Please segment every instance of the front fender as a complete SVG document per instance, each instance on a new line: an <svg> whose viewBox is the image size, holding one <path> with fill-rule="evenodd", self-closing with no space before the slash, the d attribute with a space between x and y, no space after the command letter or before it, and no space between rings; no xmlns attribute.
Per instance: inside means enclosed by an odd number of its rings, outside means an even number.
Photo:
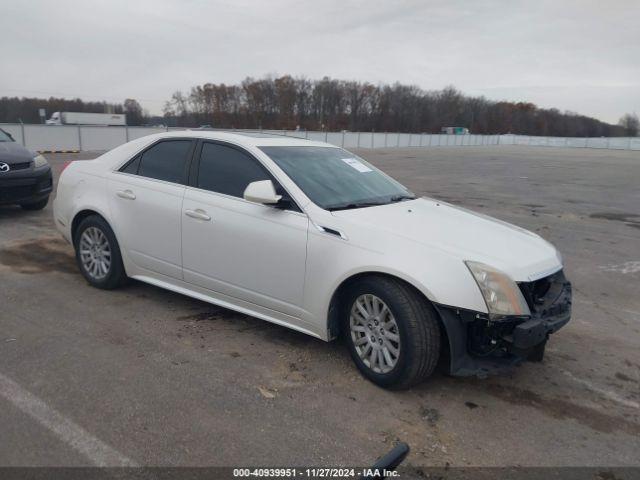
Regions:
<svg viewBox="0 0 640 480"><path fill-rule="evenodd" d="M305 307L312 315L312 322L327 322L332 299L334 294L343 283L354 276L366 273L382 273L396 277L412 285L433 303L452 306L480 312L486 312L486 304L475 281L462 260L444 252L430 249L424 245L398 238L386 238L378 233L379 237L371 248L367 246L351 233L351 237L347 240L310 229L308 241L307 268L305 287ZM376 244L384 241L393 242L393 247L376 248ZM369 237L366 245L372 244Z"/></svg>

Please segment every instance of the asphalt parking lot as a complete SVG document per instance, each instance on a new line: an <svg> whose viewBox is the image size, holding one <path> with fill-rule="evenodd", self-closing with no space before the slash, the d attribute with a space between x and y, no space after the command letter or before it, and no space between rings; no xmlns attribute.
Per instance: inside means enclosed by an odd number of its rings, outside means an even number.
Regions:
<svg viewBox="0 0 640 480"><path fill-rule="evenodd" d="M139 282L117 291L102 291L89 287L75 268L72 250L54 230L50 205L40 213L0 206L0 465L88 465L87 454L52 425L69 421L84 434L77 441L107 447L107 464L177 465L368 465L400 439L411 444L410 467L479 465L614 466L640 465L640 182L640 152L500 146L417 149L362 150L358 153L414 190L534 230L560 248L574 289L574 315L570 324L550 339L544 363L523 365L509 375L479 379L451 378L438 374L419 387L405 392L386 392L360 377L342 344L332 344ZM28 401L60 416L43 422L18 407L20 401ZM65 160L95 157L88 153L72 155L48 155L56 176Z"/></svg>

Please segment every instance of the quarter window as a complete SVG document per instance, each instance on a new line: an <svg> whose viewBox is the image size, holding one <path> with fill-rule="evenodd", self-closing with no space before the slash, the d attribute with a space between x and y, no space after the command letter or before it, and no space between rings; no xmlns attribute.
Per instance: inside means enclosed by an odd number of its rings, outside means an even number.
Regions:
<svg viewBox="0 0 640 480"><path fill-rule="evenodd" d="M120 170L121 172L133 174L137 174L139 168L141 156L139 155L128 163L123 167Z"/></svg>
<svg viewBox="0 0 640 480"><path fill-rule="evenodd" d="M261 180L271 180L270 176L266 171L255 159L235 148L211 143L203 143L196 187L237 197L242 198L245 190L249 183Z"/></svg>
<svg viewBox="0 0 640 480"><path fill-rule="evenodd" d="M145 151L139 159L136 159L121 170L128 173L136 173L131 171L139 161L136 174L146 177L176 183L183 183L187 156L192 142L189 140L176 140L174 141L164 141L157 144Z"/></svg>

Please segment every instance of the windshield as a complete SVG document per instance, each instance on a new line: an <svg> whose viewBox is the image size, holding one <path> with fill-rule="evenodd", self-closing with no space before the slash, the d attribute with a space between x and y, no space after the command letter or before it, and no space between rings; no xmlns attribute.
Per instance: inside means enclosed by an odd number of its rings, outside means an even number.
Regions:
<svg viewBox="0 0 640 480"><path fill-rule="evenodd" d="M0 129L0 142L10 142L14 140L4 131Z"/></svg>
<svg viewBox="0 0 640 480"><path fill-rule="evenodd" d="M414 198L413 194L403 186L364 160L349 152L340 148L305 146L267 146L259 148L265 153L282 169L315 204L327 210L335 210L378 205Z"/></svg>

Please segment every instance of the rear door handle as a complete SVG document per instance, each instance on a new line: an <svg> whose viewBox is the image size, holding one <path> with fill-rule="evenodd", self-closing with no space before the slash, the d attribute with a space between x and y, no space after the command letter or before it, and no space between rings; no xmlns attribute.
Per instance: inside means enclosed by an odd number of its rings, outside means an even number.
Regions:
<svg viewBox="0 0 640 480"><path fill-rule="evenodd" d="M118 196L125 199L134 200L136 199L136 195L130 190L125 190L123 191L117 191L116 194Z"/></svg>
<svg viewBox="0 0 640 480"><path fill-rule="evenodd" d="M190 217L193 218L206 221L210 221L212 219L211 218L205 211L200 209L195 209L197 210L185 210L185 214Z"/></svg>

